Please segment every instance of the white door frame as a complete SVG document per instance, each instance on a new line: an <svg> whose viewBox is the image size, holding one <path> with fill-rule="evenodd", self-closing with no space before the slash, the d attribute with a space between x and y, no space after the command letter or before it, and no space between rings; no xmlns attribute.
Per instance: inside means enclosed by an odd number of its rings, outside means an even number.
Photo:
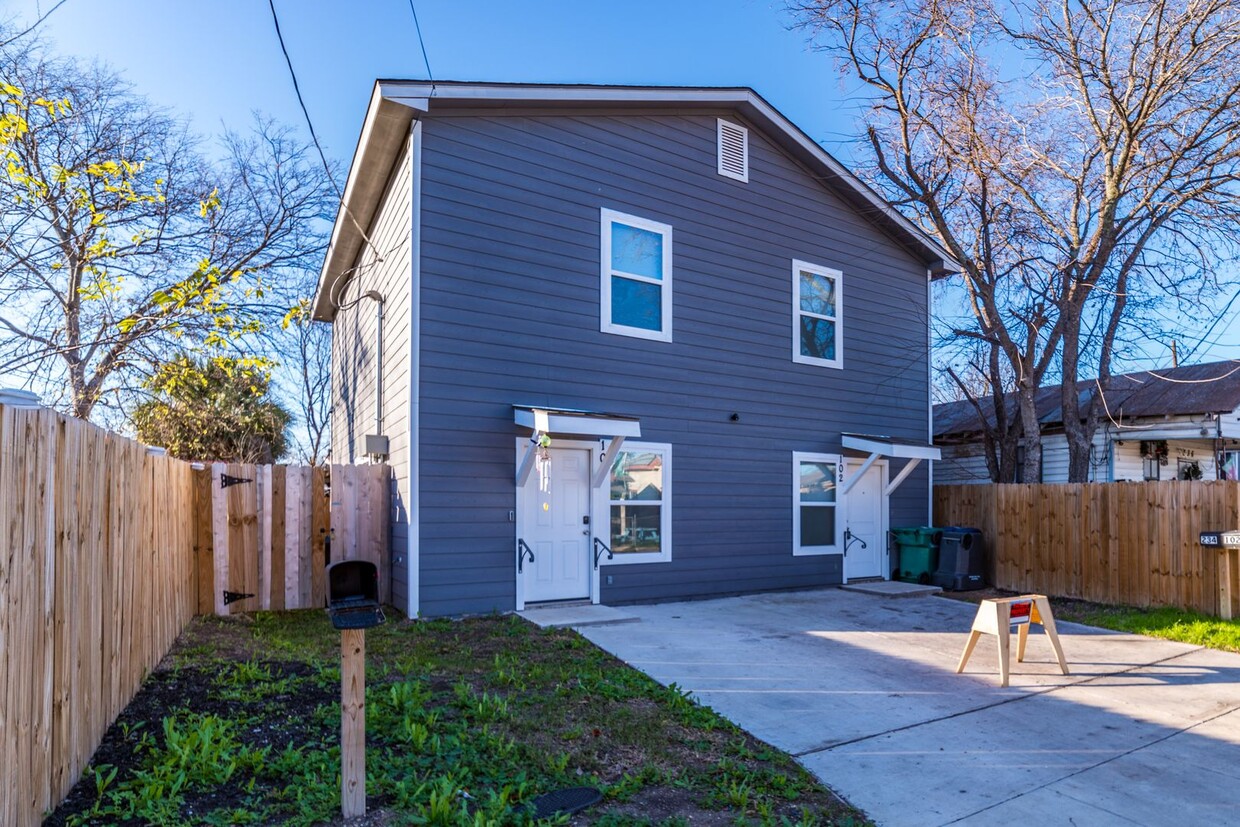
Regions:
<svg viewBox="0 0 1240 827"><path fill-rule="evenodd" d="M890 551L888 539L890 526L889 511L890 496L885 493L888 484L889 464L886 459L880 459L873 462L869 470L879 469L881 478L877 494L881 501L880 531L881 555L879 576L886 580L890 580ZM865 458L845 456L843 460L845 472L850 477L866 462ZM844 516L843 527L848 528L848 517L849 499L854 489L850 487L850 492L843 497ZM848 559L845 553L842 563L842 581L848 583Z"/></svg>
<svg viewBox="0 0 1240 827"><path fill-rule="evenodd" d="M587 564L589 568L589 598L591 603L599 604L600 572L594 565L593 539L598 536L600 519L609 518L608 503L602 498L605 486L590 487L589 496L590 540L587 544ZM524 485L516 487L515 512L515 525L513 541L514 554L513 573L515 579L516 611L523 611L525 607L524 573L518 569L519 556L522 552L517 545L517 540L524 538L526 495ZM589 452L589 467L587 471L587 485L591 484L594 470L600 460L602 449L598 440L574 440L554 438L550 447L585 450ZM529 437L519 437L515 439L514 469L519 465L529 445Z"/></svg>

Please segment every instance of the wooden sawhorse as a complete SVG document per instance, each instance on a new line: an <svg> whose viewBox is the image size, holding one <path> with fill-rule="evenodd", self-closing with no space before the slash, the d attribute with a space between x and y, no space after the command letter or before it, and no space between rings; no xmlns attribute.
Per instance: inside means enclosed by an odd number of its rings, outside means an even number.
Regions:
<svg viewBox="0 0 1240 827"><path fill-rule="evenodd" d="M1048 598L1043 595L1023 595L1018 597L983 600L978 609L969 638L956 670L957 675L963 671L982 633L996 635L998 645L1001 683L1001 687L1008 687L1010 671L1009 657L1010 653L1009 638L1013 617L1013 604L1025 604L1017 608L1017 616L1024 615L1019 622L1017 654L1017 661L1023 663L1030 622L1042 625L1054 649L1061 671L1066 676L1069 672L1059 640Z"/></svg>

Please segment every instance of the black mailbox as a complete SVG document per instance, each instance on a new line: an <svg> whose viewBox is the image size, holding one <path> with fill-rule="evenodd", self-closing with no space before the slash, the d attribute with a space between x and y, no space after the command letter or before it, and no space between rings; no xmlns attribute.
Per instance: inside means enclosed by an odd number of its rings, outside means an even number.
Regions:
<svg viewBox="0 0 1240 827"><path fill-rule="evenodd" d="M378 570L374 563L357 560L347 560L330 564L327 568L328 582L328 611L335 629L367 629L382 624L385 618L378 600Z"/></svg>

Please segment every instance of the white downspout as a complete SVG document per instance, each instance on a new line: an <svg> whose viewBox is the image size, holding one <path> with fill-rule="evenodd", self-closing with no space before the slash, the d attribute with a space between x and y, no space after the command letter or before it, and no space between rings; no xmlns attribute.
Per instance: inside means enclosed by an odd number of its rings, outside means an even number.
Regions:
<svg viewBox="0 0 1240 827"><path fill-rule="evenodd" d="M932 270L928 268L926 272L927 278L927 344L928 436L927 441L929 445L933 445L934 436L933 397L933 367L932 350L933 334L931 321L933 316L932 304L933 276ZM931 460L927 465L928 483L927 524L931 524L934 518L933 509L934 465Z"/></svg>
<svg viewBox="0 0 1240 827"><path fill-rule="evenodd" d="M383 365L384 361L383 338L383 330L385 299L378 291L372 290L363 295L376 302L376 330L375 343L376 351L375 374L375 435L383 435Z"/></svg>
<svg viewBox="0 0 1240 827"><path fill-rule="evenodd" d="M410 322L409 387L409 406L407 448L409 479L408 535L406 560L407 580L407 617L417 618L420 614L420 424L421 240L422 161L422 123L416 118L412 125L410 144L411 188L411 257L409 318Z"/></svg>

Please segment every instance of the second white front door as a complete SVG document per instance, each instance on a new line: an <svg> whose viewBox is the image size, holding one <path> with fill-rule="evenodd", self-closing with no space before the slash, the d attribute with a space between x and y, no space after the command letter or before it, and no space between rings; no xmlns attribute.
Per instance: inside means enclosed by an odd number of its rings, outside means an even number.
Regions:
<svg viewBox="0 0 1240 827"><path fill-rule="evenodd" d="M887 466L883 461L873 463L861 478L856 480L845 497L844 510L844 580L880 577L886 578L886 543L887 531L883 492L886 484ZM846 460L846 473L850 478L860 470L863 460Z"/></svg>
<svg viewBox="0 0 1240 827"><path fill-rule="evenodd" d="M531 473L523 491L522 537L534 555L533 562L524 562L524 601L535 602L581 599L590 598L590 540L591 536L590 485L590 451L580 449L550 448L550 460L545 479L537 466Z"/></svg>

